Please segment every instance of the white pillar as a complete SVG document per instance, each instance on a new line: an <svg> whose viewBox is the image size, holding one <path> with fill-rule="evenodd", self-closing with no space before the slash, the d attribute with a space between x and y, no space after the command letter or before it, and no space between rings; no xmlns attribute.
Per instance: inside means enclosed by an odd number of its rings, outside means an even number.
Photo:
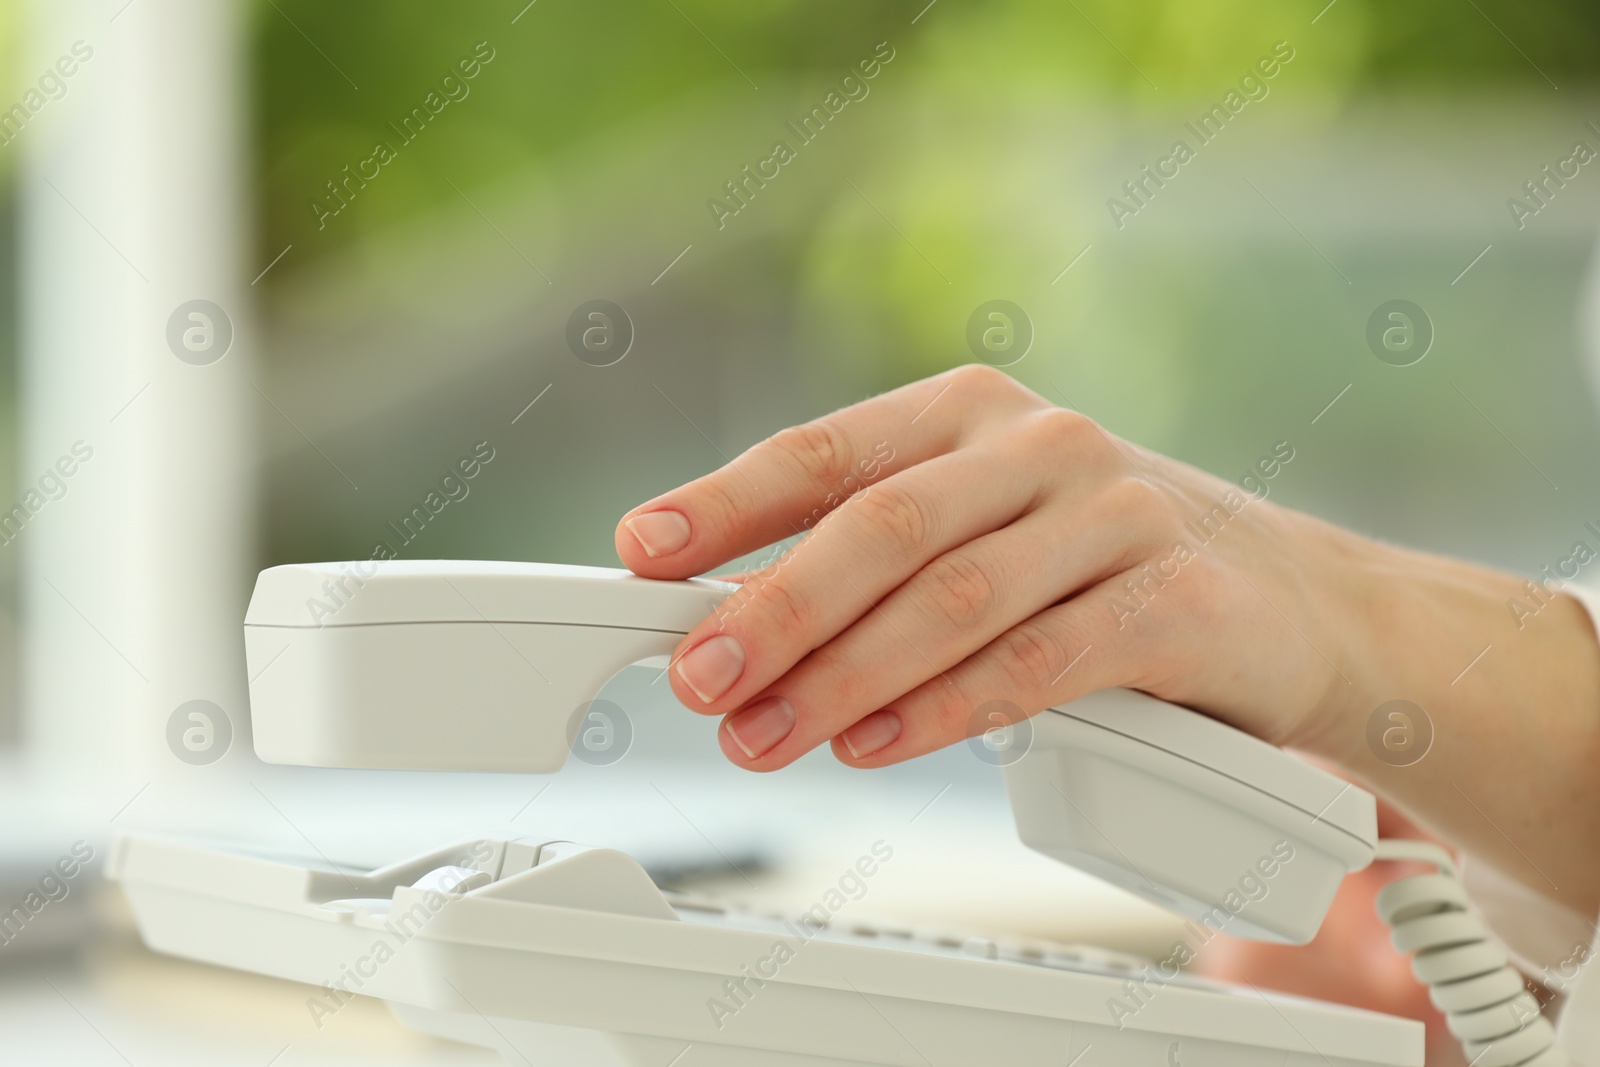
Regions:
<svg viewBox="0 0 1600 1067"><path fill-rule="evenodd" d="M21 151L22 452L19 482L25 489L61 463L66 495L43 503L5 550L22 552L25 741L44 769L92 784L183 784L249 756L240 622L253 574L253 422L251 280L263 265L252 249L242 179L243 11L231 0L112 0L104 3L34 0L25 76L56 70L66 93L40 107L5 151ZM200 698L225 707L235 728L231 751L220 765L196 768L175 758L165 740L167 719L178 705ZM183 318L186 361L168 344L169 320L180 306L198 299L217 305L227 317ZM217 361L206 363L206 318L214 347L231 322L232 343Z"/></svg>

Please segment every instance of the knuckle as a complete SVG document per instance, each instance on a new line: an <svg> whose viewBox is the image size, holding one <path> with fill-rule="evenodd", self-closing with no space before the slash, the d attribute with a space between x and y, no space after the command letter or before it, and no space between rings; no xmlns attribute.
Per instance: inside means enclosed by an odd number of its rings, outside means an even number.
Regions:
<svg viewBox="0 0 1600 1067"><path fill-rule="evenodd" d="M1044 406L1046 402L1034 392L1003 371L982 363L960 365L941 376L953 393L967 401L979 410L990 409L998 412L1015 413L1031 410Z"/></svg>
<svg viewBox="0 0 1600 1067"><path fill-rule="evenodd" d="M813 620L813 614L809 601L789 588L788 583L774 580L765 582L757 592L755 598L763 628L771 624L784 639L799 638L808 633Z"/></svg>
<svg viewBox="0 0 1600 1067"><path fill-rule="evenodd" d="M909 556L920 554L930 535L931 519L929 512L918 497L890 483L884 483L873 487L856 498L857 513L871 530L888 535L892 551Z"/></svg>
<svg viewBox="0 0 1600 1067"><path fill-rule="evenodd" d="M791 458L809 478L819 482L832 484L843 480L850 462L846 438L830 419L819 419L814 421L785 429L770 439L770 445Z"/></svg>
<svg viewBox="0 0 1600 1067"><path fill-rule="evenodd" d="M739 497L739 486L735 478L713 475L703 479L692 488L696 498L695 511L699 514L709 514L718 527L725 528L748 509L748 503Z"/></svg>
<svg viewBox="0 0 1600 1067"><path fill-rule="evenodd" d="M1048 447L1065 449L1078 454L1086 449L1103 447L1106 443L1098 425L1081 413L1064 408L1052 407L1032 415L1029 420L1029 431L1040 443Z"/></svg>
<svg viewBox="0 0 1600 1067"><path fill-rule="evenodd" d="M983 363L968 363L948 371L950 383L962 392L975 395L1015 389L1015 380L1000 370Z"/></svg>
<svg viewBox="0 0 1600 1067"><path fill-rule="evenodd" d="M951 552L933 561L923 572L928 589L926 595L934 612L960 629L988 618L1000 603L998 584L987 568L970 557L959 552Z"/></svg>
<svg viewBox="0 0 1600 1067"><path fill-rule="evenodd" d="M834 715L850 713L858 717L876 709L873 705L872 694L877 682L874 672L863 665L850 649L840 647L842 642L835 641L824 645L809 654L803 667L801 700L806 706L827 707Z"/></svg>
<svg viewBox="0 0 1600 1067"><path fill-rule="evenodd" d="M948 743L974 735L975 708L981 706L981 702L976 703L953 684L941 687L940 692L930 699L931 707L926 714L935 723L939 738Z"/></svg>
<svg viewBox="0 0 1600 1067"><path fill-rule="evenodd" d="M999 666L1018 691L1025 693L1040 692L1048 688L1055 674L1065 663L1058 641L1034 622L1024 622L1009 631L999 639Z"/></svg>
<svg viewBox="0 0 1600 1067"><path fill-rule="evenodd" d="M1166 494L1144 479L1131 475L1113 482L1104 492L1102 514L1113 515L1136 523L1158 518L1167 514L1169 502Z"/></svg>

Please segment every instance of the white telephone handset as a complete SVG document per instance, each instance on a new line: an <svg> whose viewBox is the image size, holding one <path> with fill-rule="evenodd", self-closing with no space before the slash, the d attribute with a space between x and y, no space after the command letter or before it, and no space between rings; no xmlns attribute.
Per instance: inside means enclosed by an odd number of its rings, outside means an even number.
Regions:
<svg viewBox="0 0 1600 1067"><path fill-rule="evenodd" d="M1377 844L1376 805L1371 794L1218 721L1131 690L1111 688L1039 714L1028 754L1005 767L1005 778L1021 840L1036 850L1115 884L1198 923L1222 924L1234 936L1299 944L1312 940L1344 876L1371 863Z"/></svg>
<svg viewBox="0 0 1600 1067"><path fill-rule="evenodd" d="M564 766L585 707L612 676L628 665L665 655L735 587L720 581L653 582L618 570L537 563L393 560L277 566L261 572L246 615L244 629L256 753L266 762L325 767L549 773Z"/></svg>
<svg viewBox="0 0 1600 1067"><path fill-rule="evenodd" d="M1397 881L1378 901L1400 950L1418 954L1414 967L1478 1067L1565 1063L1549 1027L1464 897L1448 854L1427 844L1377 841L1375 803L1371 794L1218 721L1129 690L1107 690L1039 714L1031 749L1003 771L1019 834L1030 848L1125 888L1203 927L1256 939L1302 944L1314 937L1344 876L1380 857L1432 860L1441 873ZM623 666L664 656L734 588L717 581L655 582L614 570L529 563L450 561L364 561L275 567L261 573L244 624L256 752L269 762L325 767L551 772L564 764L589 701ZM151 897L140 923L177 946L209 943L187 937L150 872ZM1207 1011L1236 1009L1212 1000L1164 1021L1162 1035L1204 1031ZM466 900L513 893L505 860L497 860L488 884L463 892ZM120 869L158 871L167 854L149 844L122 857ZM1335 1058L1343 1063L1421 1063L1391 1047ZM517 869L546 871L569 855L546 845ZM640 883L640 915L673 914ZM374 874L374 897L402 893ZM958 982L955 1004L984 999ZM1233 1046L1217 1062L1247 1062ZM1181 1008L1182 996L1162 1000L1166 1012ZM584 862L603 872L625 862ZM287 910L332 906L290 901ZM1273 1052L1272 1063L1302 1062ZM539 886L561 885L543 872Z"/></svg>

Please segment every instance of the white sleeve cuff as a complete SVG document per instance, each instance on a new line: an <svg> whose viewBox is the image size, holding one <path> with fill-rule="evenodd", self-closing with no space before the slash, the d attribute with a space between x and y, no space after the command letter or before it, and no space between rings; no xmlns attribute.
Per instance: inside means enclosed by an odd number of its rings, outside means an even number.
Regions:
<svg viewBox="0 0 1600 1067"><path fill-rule="evenodd" d="M1579 602L1587 611L1591 622L1600 634L1600 589L1591 588L1586 585L1572 583L1562 587L1561 591Z"/></svg>

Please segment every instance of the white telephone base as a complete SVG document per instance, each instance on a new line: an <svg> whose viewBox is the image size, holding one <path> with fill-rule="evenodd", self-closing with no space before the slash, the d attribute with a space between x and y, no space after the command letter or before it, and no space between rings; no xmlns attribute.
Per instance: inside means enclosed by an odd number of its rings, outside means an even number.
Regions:
<svg viewBox="0 0 1600 1067"><path fill-rule="evenodd" d="M1421 1067L1424 1049L1420 1024L1368 1012L1216 985L1100 950L933 934L855 922L744 913L706 901L662 894L633 860L615 851L524 839L468 842L360 875L146 837L120 840L110 862L149 946L165 953L309 983L307 1027L323 1024L354 994L383 998L403 1022L425 1032L498 1049L508 1062L568 1067L928 1067L1062 1067Z"/></svg>

